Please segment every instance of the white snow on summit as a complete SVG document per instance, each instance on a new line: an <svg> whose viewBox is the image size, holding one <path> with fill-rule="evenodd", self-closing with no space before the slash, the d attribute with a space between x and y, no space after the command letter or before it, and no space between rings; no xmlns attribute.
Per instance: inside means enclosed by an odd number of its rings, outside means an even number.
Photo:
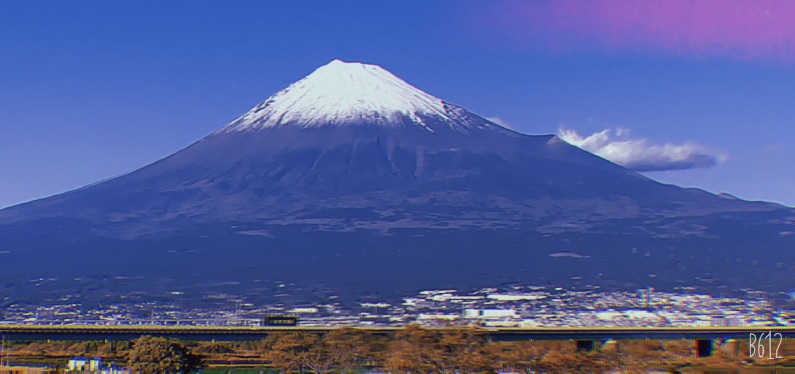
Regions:
<svg viewBox="0 0 795 374"><path fill-rule="evenodd" d="M317 69L311 74L274 95L224 128L220 132L246 131L286 125L306 127L316 127L325 125L368 124L395 127L405 126L407 120L412 124L423 126L432 131L422 118L433 118L452 123L454 119L458 119L463 109L446 103L412 86L379 66L359 63L349 63L335 60Z"/></svg>

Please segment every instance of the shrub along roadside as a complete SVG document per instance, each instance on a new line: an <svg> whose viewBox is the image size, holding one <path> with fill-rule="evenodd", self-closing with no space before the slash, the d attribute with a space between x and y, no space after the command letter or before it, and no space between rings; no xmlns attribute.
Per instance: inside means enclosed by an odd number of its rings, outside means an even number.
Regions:
<svg viewBox="0 0 795 374"><path fill-rule="evenodd" d="M615 369L631 372L652 368L673 369L696 366L715 368L739 368L749 361L747 341L717 342L713 358L695 358L694 341L621 341L599 346L593 352L577 352L572 341L539 341L489 342L483 330L473 327L454 327L443 329L428 329L410 325L392 334L379 333L352 328L340 328L323 335L303 332L277 332L260 341L222 342L183 342L145 336L131 342L94 341L86 342L40 341L14 342L5 350L12 362L48 363L63 366L69 357L96 357L141 371L150 372L166 372L185 371L201 367L264 367L299 373L350 373L362 368L376 368L393 372L474 373L502 370L518 372L604 371ZM757 360L754 365L795 365L795 356L784 354L785 358L774 360ZM782 352L795 352L795 341L784 341Z"/></svg>

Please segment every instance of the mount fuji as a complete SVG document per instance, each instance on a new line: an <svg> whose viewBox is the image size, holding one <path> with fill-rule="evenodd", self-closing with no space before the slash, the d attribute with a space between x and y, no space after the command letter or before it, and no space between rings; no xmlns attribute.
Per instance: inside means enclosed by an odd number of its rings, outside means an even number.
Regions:
<svg viewBox="0 0 795 374"><path fill-rule="evenodd" d="M795 210L772 203L746 201L660 183L568 144L552 135L527 135L504 128L465 109L425 93L378 66L335 60L281 91L217 131L166 158L122 176L0 211L0 251L4 251L0 284L11 290L21 278L71 279L87 272L101 279L141 279L147 290L176 289L197 293L224 290L267 299L278 293L274 285L294 284L311 295L400 295L424 288L441 287L463 288L510 282L627 287L653 285L657 287L696 286L711 288L749 287L784 290L794 277ZM90 292L109 292L100 287Z"/></svg>

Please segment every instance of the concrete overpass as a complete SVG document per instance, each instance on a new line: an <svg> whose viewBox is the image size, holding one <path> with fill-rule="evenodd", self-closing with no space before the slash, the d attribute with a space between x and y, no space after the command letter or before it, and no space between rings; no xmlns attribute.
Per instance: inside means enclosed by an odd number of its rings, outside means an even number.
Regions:
<svg viewBox="0 0 795 374"><path fill-rule="evenodd" d="M0 334L7 340L132 340L145 335L159 336L183 340L208 341L231 341L260 340L275 332L296 332L325 333L339 327L291 326L287 327L199 326L112 325L40 325L0 324ZM496 341L542 340L585 340L598 341L610 339L664 339L668 340L691 339L748 339L751 333L758 335L770 332L774 335L780 333L783 339L795 339L795 327L773 326L744 326L742 327L549 327L527 328L482 328L489 339ZM357 327L358 330L387 335L391 334L401 328L395 327Z"/></svg>

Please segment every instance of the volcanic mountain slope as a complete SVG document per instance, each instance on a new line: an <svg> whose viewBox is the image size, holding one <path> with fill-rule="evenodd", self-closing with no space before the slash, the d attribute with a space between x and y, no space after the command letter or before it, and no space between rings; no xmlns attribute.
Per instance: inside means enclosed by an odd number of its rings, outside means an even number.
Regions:
<svg viewBox="0 0 795 374"><path fill-rule="evenodd" d="M378 66L335 60L276 94L226 126L173 155L128 174L73 191L0 210L0 234L15 252L25 253L27 247L63 255L68 248L99 247L103 240L122 240L131 253L137 253L137 242L148 250L202 247L208 257L215 247L260 248L248 253L255 258L277 255L296 266L309 255L294 248L311 233L340 234L345 238L304 244L308 247L354 247L368 240L377 240L376 246L389 247L409 237L441 236L506 238L517 234L522 248L507 252L505 261L518 254L529 260L540 254L529 249L528 238L544 238L549 250L572 249L571 238L599 237L632 238L632 243L669 246L672 240L699 241L701 247L728 245L763 246L788 264L792 256L777 249L793 243L787 233L795 231L794 210L771 203L749 202L659 183L568 144L551 135L534 136L517 133L417 89ZM452 243L442 240L418 255L432 268L449 260ZM459 248L463 257L482 249L466 247L479 240L467 240ZM392 259L412 263L411 253ZM502 237L494 232L511 232Z"/></svg>
<svg viewBox="0 0 795 374"><path fill-rule="evenodd" d="M482 227L520 226L530 230L590 230L606 219L689 216L728 211L768 211L782 209L777 205L726 199L699 191L663 185L569 145L553 136L530 136L508 130L466 110L426 94L377 66L342 62L336 60L280 92L225 127L172 156L127 175L75 191L4 210L0 215L4 222L52 217L84 220L109 234L135 235L169 230L168 223L191 222L256 221L279 224L310 224L329 231L371 227L456 227L467 224ZM664 228L650 226L644 229L663 234ZM125 222L136 221L135 229L126 229ZM142 219L153 226L140 225Z"/></svg>

